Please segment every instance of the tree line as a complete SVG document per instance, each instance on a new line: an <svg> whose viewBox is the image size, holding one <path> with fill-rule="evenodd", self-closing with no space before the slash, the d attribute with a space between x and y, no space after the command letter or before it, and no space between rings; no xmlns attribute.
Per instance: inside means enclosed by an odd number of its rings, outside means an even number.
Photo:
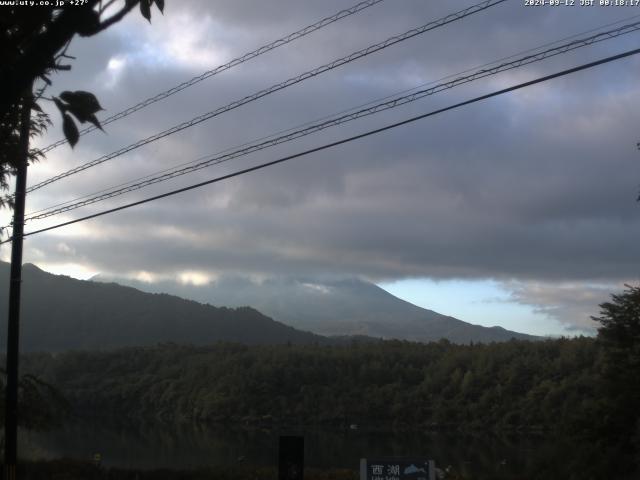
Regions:
<svg viewBox="0 0 640 480"><path fill-rule="evenodd" d="M374 343L354 343L348 346L250 346L226 343L203 347L167 344L102 352L71 352L60 354L31 354L23 360L22 367L58 388L78 415L142 420L183 421L260 425L281 424L348 426L352 424L427 429L499 429L585 431L593 429L597 412L607 408L600 376L605 366L604 355L594 339L578 338L537 342L515 341L491 344L457 345L444 341L428 344L393 341Z"/></svg>

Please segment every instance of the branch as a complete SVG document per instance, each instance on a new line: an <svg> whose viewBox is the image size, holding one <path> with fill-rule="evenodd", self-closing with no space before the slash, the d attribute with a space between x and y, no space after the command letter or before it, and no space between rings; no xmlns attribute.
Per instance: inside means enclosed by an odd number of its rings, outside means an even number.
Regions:
<svg viewBox="0 0 640 480"><path fill-rule="evenodd" d="M73 58L66 55L66 53L71 43L71 39L70 38L59 53L55 55L54 59L54 63L61 58Z"/></svg>
<svg viewBox="0 0 640 480"><path fill-rule="evenodd" d="M132 1L127 1L125 7L123 8L117 13L100 23L99 27L95 30L94 34L99 32L118 22L138 4L140 0L134 0ZM112 3L110 1L108 5Z"/></svg>
<svg viewBox="0 0 640 480"><path fill-rule="evenodd" d="M104 6L100 5L100 8L99 13L101 14L105 11L112 5L114 4L116 0L109 0Z"/></svg>

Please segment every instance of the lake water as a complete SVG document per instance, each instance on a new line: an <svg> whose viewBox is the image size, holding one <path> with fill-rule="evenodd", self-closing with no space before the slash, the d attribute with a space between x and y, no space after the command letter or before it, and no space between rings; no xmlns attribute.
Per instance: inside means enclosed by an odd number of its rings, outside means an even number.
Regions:
<svg viewBox="0 0 640 480"><path fill-rule="evenodd" d="M155 425L118 427L102 424L78 424L47 433L20 432L20 456L36 459L72 458L90 461L95 453L101 453L103 466L142 469L187 469L212 466L225 468L241 464L251 466L277 466L278 435L305 435L305 465L317 468L350 468L357 471L361 457L411 456L434 459L439 469L449 466L469 478L488 479L570 479L609 478L611 459L587 442L579 442L554 436L529 436L459 435L397 431L372 431L361 428L354 430L319 429L315 428L270 430L250 429L204 428L192 425L169 426Z"/></svg>

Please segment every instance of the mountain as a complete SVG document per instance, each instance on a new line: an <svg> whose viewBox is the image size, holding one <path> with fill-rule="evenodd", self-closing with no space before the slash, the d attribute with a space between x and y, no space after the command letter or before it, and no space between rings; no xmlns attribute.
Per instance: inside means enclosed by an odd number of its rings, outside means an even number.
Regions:
<svg viewBox="0 0 640 480"><path fill-rule="evenodd" d="M168 342L204 345L220 341L230 341L251 344L279 344L291 342L295 344L328 343L329 339L307 332L300 331L271 319L254 309L247 307L237 308L215 307L165 294L148 293L126 286L77 280L69 277L50 274L30 264L25 264L23 270L20 335L21 351L60 351L70 349L94 350L137 345L151 345ZM0 318L6 319L8 293L9 265L0 261ZM0 328L0 349L6 346L6 320Z"/></svg>
<svg viewBox="0 0 640 480"><path fill-rule="evenodd" d="M338 336L347 335L362 335L379 338L392 338L424 342L435 341L445 338L456 343L506 341L512 338L533 340L540 338L507 330L500 327L487 327L475 325L416 306L392 295L374 284L358 279L344 279L274 278L258 282L239 277L222 277L213 283L201 286L167 281L152 283L119 279L115 280L145 291L169 293L205 303L238 307L248 305L290 326L322 335ZM96 276L95 281L114 280L101 276Z"/></svg>

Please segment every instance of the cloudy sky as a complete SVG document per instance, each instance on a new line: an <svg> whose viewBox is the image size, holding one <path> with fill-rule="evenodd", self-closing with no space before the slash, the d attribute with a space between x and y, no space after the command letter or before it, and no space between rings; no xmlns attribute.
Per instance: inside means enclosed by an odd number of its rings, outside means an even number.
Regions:
<svg viewBox="0 0 640 480"><path fill-rule="evenodd" d="M99 272L147 279L170 278L206 282L230 273L262 277L278 275L360 276L411 302L466 321L538 334L567 335L592 332L599 303L639 278L640 205L635 201L640 188L640 82L640 57L632 57L419 121L393 130L200 189L93 220L27 238L24 259L52 272L85 278ZM524 0L511 0L275 93L29 194L28 213L218 152L449 76L575 35L579 38L640 20L640 7L524 6ZM155 9L151 26L136 12L98 37L74 40L68 53L77 57L72 71L55 76L51 95L66 90L90 90L98 96L107 116L353 4L355 0L187 1L168 1L162 17ZM474 4L470 1L385 0L381 3L205 81L82 138L76 148L60 146L29 171L30 185L355 51ZM235 171L373 129L524 81L640 46L640 33L633 33L446 91L405 106L350 123L88 207L27 224L27 232ZM44 146L62 137L59 114L51 109L54 126L37 144ZM5 244L0 253L7 260L10 252Z"/></svg>

